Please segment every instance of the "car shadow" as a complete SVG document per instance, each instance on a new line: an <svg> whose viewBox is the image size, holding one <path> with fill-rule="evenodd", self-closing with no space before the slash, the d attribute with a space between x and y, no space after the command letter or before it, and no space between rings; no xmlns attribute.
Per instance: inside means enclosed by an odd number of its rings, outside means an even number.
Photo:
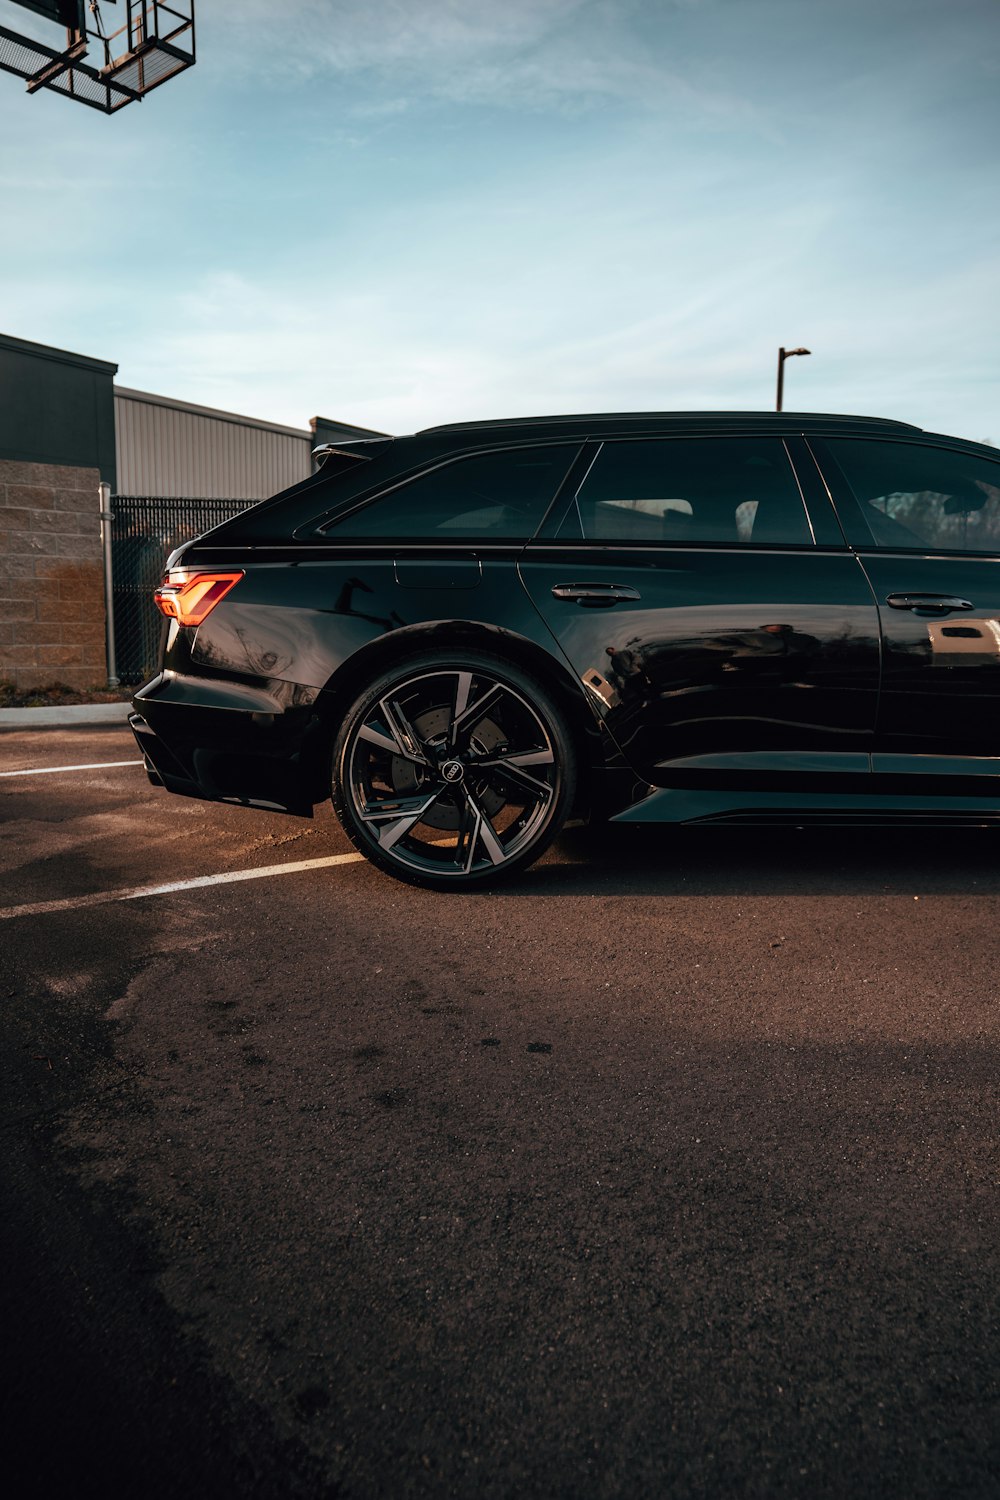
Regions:
<svg viewBox="0 0 1000 1500"><path fill-rule="evenodd" d="M1000 828L816 827L807 828L637 827L607 825L566 829L541 862L495 893L508 899L545 894L666 895L917 895L924 894L992 896L1000 895Z"/></svg>

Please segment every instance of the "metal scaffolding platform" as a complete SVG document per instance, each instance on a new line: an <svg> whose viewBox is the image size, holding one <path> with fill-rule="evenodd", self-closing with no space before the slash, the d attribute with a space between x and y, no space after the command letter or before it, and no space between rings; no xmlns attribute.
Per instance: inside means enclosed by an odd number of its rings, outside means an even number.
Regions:
<svg viewBox="0 0 1000 1500"><path fill-rule="evenodd" d="M195 63L194 0L125 0L126 20L112 32L105 32L99 5L85 6L82 0L57 0L37 4L32 1L27 7L66 27L66 46L61 50L5 26L0 26L0 68L26 80L29 94L46 88L109 114L146 95L150 91Z"/></svg>

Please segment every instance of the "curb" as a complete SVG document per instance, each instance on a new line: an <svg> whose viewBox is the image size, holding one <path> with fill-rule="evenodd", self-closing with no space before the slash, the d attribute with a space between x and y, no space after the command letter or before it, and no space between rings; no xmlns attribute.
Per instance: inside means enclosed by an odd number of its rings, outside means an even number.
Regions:
<svg viewBox="0 0 1000 1500"><path fill-rule="evenodd" d="M101 724L125 722L132 709L131 702L84 704L6 709L0 709L0 729L18 727L39 727Z"/></svg>

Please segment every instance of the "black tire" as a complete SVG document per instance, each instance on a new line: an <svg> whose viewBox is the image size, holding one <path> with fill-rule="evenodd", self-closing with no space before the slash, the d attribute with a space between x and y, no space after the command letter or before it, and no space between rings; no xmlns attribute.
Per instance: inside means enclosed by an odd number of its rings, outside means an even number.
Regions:
<svg viewBox="0 0 1000 1500"><path fill-rule="evenodd" d="M566 720L543 685L511 664L483 653L463 651L410 657L372 683L348 710L333 749L332 801L339 818L354 846L381 870L408 883L440 890L478 889L511 876L537 859L559 832L574 802L577 758Z"/></svg>

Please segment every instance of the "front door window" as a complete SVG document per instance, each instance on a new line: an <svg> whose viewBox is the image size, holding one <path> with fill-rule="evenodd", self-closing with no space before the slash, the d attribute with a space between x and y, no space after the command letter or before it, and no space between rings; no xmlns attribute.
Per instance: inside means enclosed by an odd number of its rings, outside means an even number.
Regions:
<svg viewBox="0 0 1000 1500"><path fill-rule="evenodd" d="M837 438L827 444L852 488L877 545L886 548L1000 554L1000 464L966 453L923 445Z"/></svg>

